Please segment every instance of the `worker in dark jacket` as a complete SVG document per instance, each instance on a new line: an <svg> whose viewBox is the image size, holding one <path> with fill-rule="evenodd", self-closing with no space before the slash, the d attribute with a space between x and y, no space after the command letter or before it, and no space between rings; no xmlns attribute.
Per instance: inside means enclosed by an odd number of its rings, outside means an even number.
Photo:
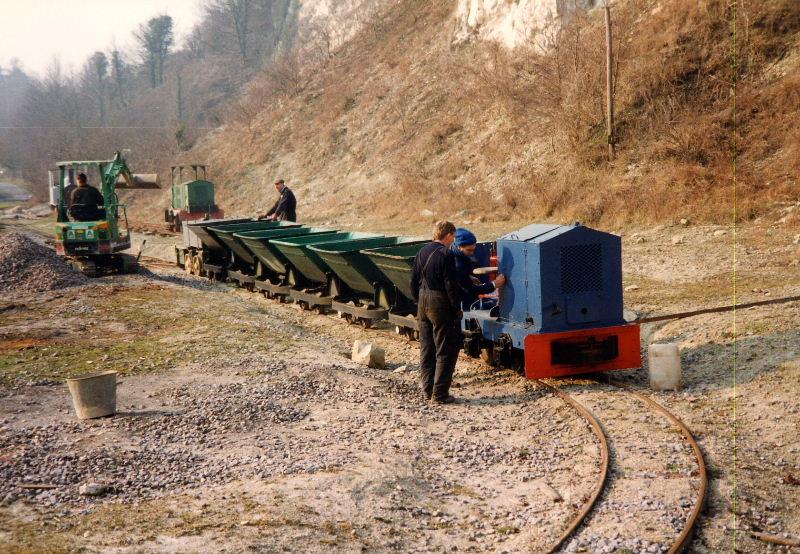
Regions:
<svg viewBox="0 0 800 554"><path fill-rule="evenodd" d="M505 285L506 279L502 274L498 274L495 280L487 283L481 281L472 273L480 265L475 257L477 242L475 235L466 228L457 228L455 235L455 239L451 249L454 253L455 265L459 284L463 292L461 300L461 310L471 310L472 305L477 301L480 295L490 294Z"/></svg>
<svg viewBox="0 0 800 554"><path fill-rule="evenodd" d="M449 249L455 239L455 226L447 221L440 221L435 224L433 241L421 249L414 261L411 284L413 294L418 303L418 319L420 339L420 377L422 391L426 397L436 403L449 404L456 400L449 393L456 362L461 345L460 308L463 292L458 283L453 252Z"/></svg>
<svg viewBox="0 0 800 554"><path fill-rule="evenodd" d="M280 196L271 209L265 214L257 219L267 219L296 222L296 199L293 193L285 184L283 179L279 179L274 184Z"/></svg>
<svg viewBox="0 0 800 554"><path fill-rule="evenodd" d="M76 221L97 221L105 218L104 200L102 194L95 188L89 185L86 174L80 173L77 178L77 187L72 191L69 204L69 213Z"/></svg>

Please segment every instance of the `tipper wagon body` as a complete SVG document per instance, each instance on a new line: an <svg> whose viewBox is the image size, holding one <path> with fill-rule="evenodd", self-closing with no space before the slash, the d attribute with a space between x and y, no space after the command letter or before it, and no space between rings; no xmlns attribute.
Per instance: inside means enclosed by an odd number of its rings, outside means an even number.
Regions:
<svg viewBox="0 0 800 554"><path fill-rule="evenodd" d="M176 250L179 265L182 265L187 272L215 279L223 279L229 257L227 246L211 228L226 228L238 225L255 222L248 218L237 218L235 219L209 220L190 222L183 226L184 246Z"/></svg>
<svg viewBox="0 0 800 554"><path fill-rule="evenodd" d="M241 240L235 235L242 232L271 230L279 228L299 228L301 224L279 221L256 221L220 227L214 227L208 228L224 246L226 250L226 265L225 270L228 278L237 282L242 285L250 287L255 283L256 260L253 254Z"/></svg>
<svg viewBox="0 0 800 554"><path fill-rule="evenodd" d="M255 276L254 287L269 297L274 297L280 300L286 299L290 292L290 288L287 283L288 275L291 264L285 256L271 241L276 240L297 237L321 237L334 234L336 230L314 227L298 226L267 230L249 231L234 234L251 253L255 259Z"/></svg>
<svg viewBox="0 0 800 554"><path fill-rule="evenodd" d="M370 249L409 243L425 243L425 241L406 237L379 237L379 238L323 243L309 248L315 252L325 261L334 273L337 292L331 306L349 321L359 323L367 327L377 320L386 318L391 301L387 296L392 292L391 283L377 267L373 261L365 252ZM381 294L385 298L381 302Z"/></svg>

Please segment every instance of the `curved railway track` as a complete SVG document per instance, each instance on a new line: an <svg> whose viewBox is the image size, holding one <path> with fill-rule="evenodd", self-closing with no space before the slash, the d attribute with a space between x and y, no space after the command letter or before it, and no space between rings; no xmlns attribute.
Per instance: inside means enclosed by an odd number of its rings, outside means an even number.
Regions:
<svg viewBox="0 0 800 554"><path fill-rule="evenodd" d="M533 380L539 385L550 390L577 411L587 422L600 443L600 471L591 495L555 542L542 551L548 553L556 552L586 524L586 520L593 512L608 483L609 469L611 459L608 439L601 423L586 407L560 388L540 380ZM663 406L649 397L620 382L610 380L609 384L629 394L666 418L681 434L692 450L698 470L699 486L694 503L682 530L670 546L668 554L676 554L684 551L691 539L705 501L708 484L705 460L701 449L688 428L682 421Z"/></svg>

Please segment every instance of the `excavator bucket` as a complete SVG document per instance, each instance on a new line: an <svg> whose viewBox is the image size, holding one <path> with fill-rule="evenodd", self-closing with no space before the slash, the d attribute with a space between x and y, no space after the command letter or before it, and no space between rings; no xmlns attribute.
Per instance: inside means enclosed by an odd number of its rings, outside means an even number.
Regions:
<svg viewBox="0 0 800 554"><path fill-rule="evenodd" d="M160 182L158 174L137 174L121 173L116 180L116 188L125 190L136 189L160 189Z"/></svg>

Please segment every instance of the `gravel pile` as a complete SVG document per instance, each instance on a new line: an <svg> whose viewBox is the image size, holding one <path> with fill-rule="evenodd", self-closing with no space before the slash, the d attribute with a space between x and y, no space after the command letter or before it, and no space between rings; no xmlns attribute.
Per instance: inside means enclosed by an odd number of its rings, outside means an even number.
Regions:
<svg viewBox="0 0 800 554"><path fill-rule="evenodd" d="M90 281L51 249L34 241L23 234L14 232L0 237L0 293L28 294L42 292L87 284Z"/></svg>

